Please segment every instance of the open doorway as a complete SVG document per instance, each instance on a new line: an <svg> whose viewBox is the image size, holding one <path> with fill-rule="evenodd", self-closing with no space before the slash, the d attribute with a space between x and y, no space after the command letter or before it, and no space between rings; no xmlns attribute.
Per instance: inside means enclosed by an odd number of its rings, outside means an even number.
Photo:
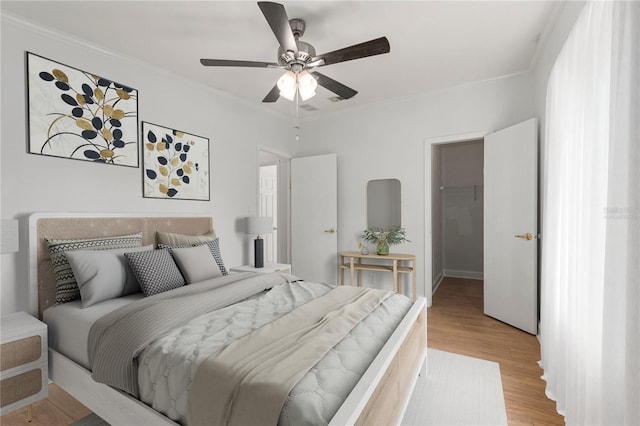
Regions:
<svg viewBox="0 0 640 426"><path fill-rule="evenodd" d="M290 264L290 157L260 147L258 152L258 177L259 181L258 208L259 216L273 217L273 233L265 235L265 262Z"/></svg>
<svg viewBox="0 0 640 426"><path fill-rule="evenodd" d="M484 195L483 176L484 158L484 140L478 139L432 145L431 192L432 264L433 282L432 291L435 292L442 280L448 277L478 280L479 285L482 285L483 273L483 227Z"/></svg>
<svg viewBox="0 0 640 426"><path fill-rule="evenodd" d="M533 334L537 333L538 305L538 283L537 279L538 251L538 122L536 117L493 132L488 131L426 139L425 151L425 219L425 294L429 307L432 301L431 296L445 275L462 271L471 272L481 272L484 314ZM440 187L451 185L474 185L474 181L453 183L443 180L445 163L434 157L442 156L440 145L456 145L482 140L483 149L478 145L477 159L482 158L482 167L478 162L474 169L483 171L481 185L474 188L476 202L481 199L483 204L482 245L482 271L477 271L464 268L449 270L445 267L446 256L442 240L444 233L442 224L447 218ZM467 222L467 212L458 207L451 210L455 213L453 220L457 231L464 231L473 219ZM476 281L472 274L467 273L463 279ZM462 174L455 176L466 176L469 169L464 169ZM476 197L479 191L483 197Z"/></svg>

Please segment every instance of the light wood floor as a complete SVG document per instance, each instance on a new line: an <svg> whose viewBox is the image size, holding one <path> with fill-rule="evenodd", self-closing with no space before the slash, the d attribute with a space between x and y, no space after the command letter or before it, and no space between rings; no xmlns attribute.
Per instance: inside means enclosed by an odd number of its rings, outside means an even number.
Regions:
<svg viewBox="0 0 640 426"><path fill-rule="evenodd" d="M540 379L543 372L536 362L540 359L540 348L537 337L493 319L483 314L483 290L482 281L466 279L445 278L434 295L432 307L428 309L428 347L492 361L499 363L509 425L564 425L564 418L556 412L555 403L547 398L544 392L545 382Z"/></svg>
<svg viewBox="0 0 640 426"><path fill-rule="evenodd" d="M32 407L32 423L27 422L27 407L22 408L0 417L0 425L5 426L59 426L68 425L90 414L91 410L70 396L55 384L49 384L49 395L47 399L34 403Z"/></svg>
<svg viewBox="0 0 640 426"><path fill-rule="evenodd" d="M564 425L564 418L556 413L554 402L546 398L544 391L544 383L540 378L542 371L537 365L540 355L539 343L536 337L488 317L483 314L483 304L482 281L446 278L441 284L433 299L433 306L428 309L428 347L493 361L500 364L503 389L509 425ZM52 384L49 388L49 398L33 405L33 421L29 424L26 418L27 408L19 409L0 418L0 425L5 426L23 425L38 426L67 425L89 414L89 409Z"/></svg>

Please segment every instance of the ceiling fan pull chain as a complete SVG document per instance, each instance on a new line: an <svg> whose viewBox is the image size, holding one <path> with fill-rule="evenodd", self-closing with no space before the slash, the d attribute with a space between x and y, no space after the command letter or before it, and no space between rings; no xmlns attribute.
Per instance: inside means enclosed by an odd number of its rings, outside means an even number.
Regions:
<svg viewBox="0 0 640 426"><path fill-rule="evenodd" d="M299 97L297 91L296 94L296 127L295 125L296 131L296 141L299 141L299 132L300 128L299 123Z"/></svg>

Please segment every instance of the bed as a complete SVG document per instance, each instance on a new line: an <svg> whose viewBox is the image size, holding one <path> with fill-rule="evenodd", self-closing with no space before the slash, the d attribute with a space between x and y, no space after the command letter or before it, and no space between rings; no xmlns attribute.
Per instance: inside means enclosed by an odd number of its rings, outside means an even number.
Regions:
<svg viewBox="0 0 640 426"><path fill-rule="evenodd" d="M31 291L38 301L38 315L50 324L49 372L51 380L113 425L125 424L184 424L187 390L195 379L201 359L194 359L189 367L177 367L169 374L180 378L170 383L161 383L163 379L148 378L159 364L173 364L179 353L163 360L153 359L154 354L165 353L167 347L183 347L186 340L204 341L212 354L230 342L207 343L207 338L189 336L187 331L202 328L202 324L193 321L205 321L208 325L222 323L237 323L238 315L246 315L247 310L255 309L255 329L280 318L263 318L264 306L273 306L283 300L284 294L295 294L286 304L296 307L307 302L302 295L317 292L319 297L332 292L332 286L310 283L285 276L257 277L253 274L231 274L220 279L226 283L219 288L241 288L247 282L257 282L258 289L256 293L208 314L207 319L194 319L170 332L163 332L135 359L141 384L134 394L93 380L85 350L89 340L89 330L95 322L111 315L114 310L125 311L128 304L146 302L139 292L96 304L87 309L74 308L78 301L63 304L51 309L56 297L56 283L46 239L68 239L120 235L141 232L143 246L156 244L156 231L195 235L204 235L214 229L211 216L183 215L95 214L39 213L30 217ZM319 406L332 405L328 412L320 415L322 421L306 420L311 423L344 424L399 424L418 375L426 372L426 314L424 297L413 302L400 300L398 295L394 295L398 308L386 307L392 298L386 299L377 311L386 311L376 320L373 313L364 319L374 318L370 325L358 324L342 342L331 349L335 359L342 357L351 360L353 355L340 355L345 348L349 348L359 339L356 330L378 327L371 324L388 322L384 315L395 315L395 326L386 332L384 340L372 349L374 353L351 381L347 391L343 389L328 397L320 401ZM298 382L289 396L282 412L314 411L296 400L297 395L326 394L326 389L314 389L318 380L309 379L310 374L320 378L327 370L315 367ZM299 424L299 417L286 418L281 413L278 424ZM232 335L240 332L225 328L212 331ZM72 312L59 315L58 308ZM195 286L184 291L196 291ZM230 315L233 321L220 315ZM169 397L157 397L165 392Z"/></svg>

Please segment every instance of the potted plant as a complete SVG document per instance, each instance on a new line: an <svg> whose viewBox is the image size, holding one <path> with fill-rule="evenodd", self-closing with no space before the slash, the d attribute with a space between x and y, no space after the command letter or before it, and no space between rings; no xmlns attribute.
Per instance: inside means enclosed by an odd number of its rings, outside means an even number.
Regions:
<svg viewBox="0 0 640 426"><path fill-rule="evenodd" d="M393 226L385 229L377 227L367 228L360 236L363 240L377 245L376 248L378 255L385 255L389 254L389 246L400 244L404 242L411 242L405 237L406 230L399 226Z"/></svg>

